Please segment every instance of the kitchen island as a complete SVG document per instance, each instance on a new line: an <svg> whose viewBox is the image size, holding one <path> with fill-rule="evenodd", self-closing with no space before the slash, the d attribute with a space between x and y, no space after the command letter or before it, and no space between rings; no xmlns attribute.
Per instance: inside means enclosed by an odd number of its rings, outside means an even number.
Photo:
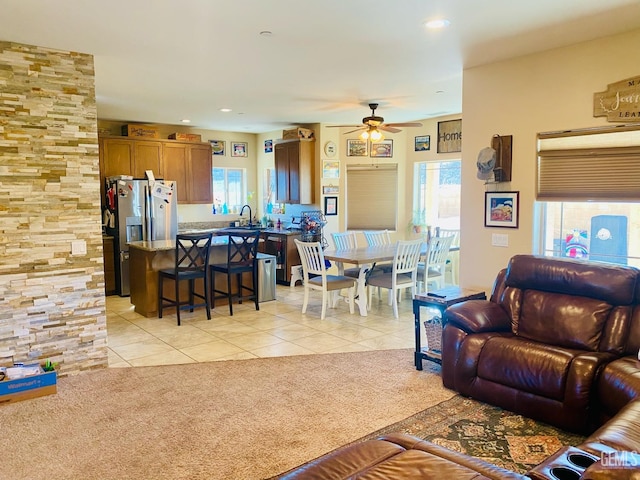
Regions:
<svg viewBox="0 0 640 480"><path fill-rule="evenodd" d="M173 268L175 264L175 240L160 240L158 241L138 241L129 243L130 263L130 277L131 281L130 300L134 307L135 312L147 317L156 317L158 313L158 271L162 269ZM210 263L226 263L228 235L213 236L210 257ZM167 296L174 297L172 282L166 282ZM186 282L182 283L181 297L187 298L188 292ZM202 291L202 285L197 286Z"/></svg>

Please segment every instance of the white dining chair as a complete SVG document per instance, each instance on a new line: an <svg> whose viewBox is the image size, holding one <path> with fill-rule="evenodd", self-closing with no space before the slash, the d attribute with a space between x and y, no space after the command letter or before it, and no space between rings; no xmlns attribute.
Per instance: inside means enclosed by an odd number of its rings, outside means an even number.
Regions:
<svg viewBox="0 0 640 480"><path fill-rule="evenodd" d="M357 248L357 236L355 232L344 232L342 233L332 233L332 237L335 245L336 250L354 249ZM337 263L339 275L343 275L351 277L358 278L360 271L360 267L354 267L345 269L342 261Z"/></svg>
<svg viewBox="0 0 640 480"><path fill-rule="evenodd" d="M348 301L351 315L354 313L354 303L356 279L354 278L341 275L328 275L321 242L302 242L297 239L294 239L302 263L304 282L304 296L303 300L302 313L306 313L309 300L310 289L322 291L322 302L321 319L324 320L326 313L326 307L329 302L331 307L335 308L340 290L347 289L348 293Z"/></svg>
<svg viewBox="0 0 640 480"><path fill-rule="evenodd" d="M437 236L454 236L447 260L446 272L449 276L451 285L459 285L459 258L460 236L460 230L456 229L447 229L437 228Z"/></svg>
<svg viewBox="0 0 640 480"><path fill-rule="evenodd" d="M418 273L418 280L423 285L421 289L425 291L429 291L429 283L435 283L437 289L443 288L445 284L445 279L447 259L451 245L454 239L454 236L436 236L432 237L428 245L428 249L424 262L420 262Z"/></svg>
<svg viewBox="0 0 640 480"><path fill-rule="evenodd" d="M362 231L369 246L375 246L391 244L391 238L388 230L384 230L380 231Z"/></svg>
<svg viewBox="0 0 640 480"><path fill-rule="evenodd" d="M416 240L404 241L401 240L396 242L396 249L391 272L383 273L369 278L368 285L388 289L390 293L389 298L389 305L393 306L394 317L398 319L398 293L407 288L411 288L411 293L412 299L416 294L417 271L423 242L421 238ZM371 304L371 289L369 295L369 304Z"/></svg>

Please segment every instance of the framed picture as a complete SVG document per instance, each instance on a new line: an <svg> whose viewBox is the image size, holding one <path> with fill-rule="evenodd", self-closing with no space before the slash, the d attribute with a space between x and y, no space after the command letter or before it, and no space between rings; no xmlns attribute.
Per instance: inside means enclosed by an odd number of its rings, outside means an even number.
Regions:
<svg viewBox="0 0 640 480"><path fill-rule="evenodd" d="M324 202L324 211L325 216L337 215L337 205L338 197L332 196L328 196L330 197L325 197Z"/></svg>
<svg viewBox="0 0 640 480"><path fill-rule="evenodd" d="M335 160L323 160L323 178L339 178L340 168L340 162Z"/></svg>
<svg viewBox="0 0 640 480"><path fill-rule="evenodd" d="M519 208L519 192L515 191L509 192L485 192L485 219L484 223L485 227L518 228Z"/></svg>
<svg viewBox="0 0 640 480"><path fill-rule="evenodd" d="M447 121L438 122L438 132L437 153L461 152L462 132L462 120L460 119Z"/></svg>
<svg viewBox="0 0 640 480"><path fill-rule="evenodd" d="M383 140L378 142L371 142L370 157L393 157L393 140Z"/></svg>
<svg viewBox="0 0 640 480"><path fill-rule="evenodd" d="M231 156L234 157L247 157L248 155L248 143L244 142L231 142Z"/></svg>
<svg viewBox="0 0 640 480"><path fill-rule="evenodd" d="M265 140L264 143L264 152L267 153L272 153L273 151L273 140L269 139L271 140Z"/></svg>
<svg viewBox="0 0 640 480"><path fill-rule="evenodd" d="M332 194L338 194L339 192L339 186L329 185L327 186L323 186L322 191L323 189L323 195Z"/></svg>
<svg viewBox="0 0 640 480"><path fill-rule="evenodd" d="M368 156L368 144L366 140L352 139L347 139L347 156Z"/></svg>
<svg viewBox="0 0 640 480"><path fill-rule="evenodd" d="M430 135L426 135L424 136L416 136L415 139L415 151L426 151L430 150Z"/></svg>
<svg viewBox="0 0 640 480"><path fill-rule="evenodd" d="M225 154L225 141L217 140L211 140L208 142L210 142L212 149L212 155L217 156L224 156Z"/></svg>

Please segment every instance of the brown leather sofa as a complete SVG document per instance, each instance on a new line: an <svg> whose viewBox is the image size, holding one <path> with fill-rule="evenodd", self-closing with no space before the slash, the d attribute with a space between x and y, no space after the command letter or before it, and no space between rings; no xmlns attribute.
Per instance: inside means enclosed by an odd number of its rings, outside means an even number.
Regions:
<svg viewBox="0 0 640 480"><path fill-rule="evenodd" d="M526 255L512 257L507 268L498 274L489 300L473 300L452 306L446 311L442 350L442 373L444 385L466 395L569 430L591 433L582 445L561 449L523 476L408 435L395 434L345 447L291 471L279 478L314 480L424 479L457 478L490 479L523 478L558 480L640 479L640 361L636 358L640 347L640 272L634 268Z"/></svg>

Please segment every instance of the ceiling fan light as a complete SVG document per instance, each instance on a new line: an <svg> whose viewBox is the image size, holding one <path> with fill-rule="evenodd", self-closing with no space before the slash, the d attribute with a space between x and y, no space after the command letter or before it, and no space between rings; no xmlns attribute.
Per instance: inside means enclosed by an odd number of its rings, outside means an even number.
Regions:
<svg viewBox="0 0 640 480"><path fill-rule="evenodd" d="M363 140L367 140L369 137L369 132L366 130L360 134L360 138Z"/></svg>
<svg viewBox="0 0 640 480"><path fill-rule="evenodd" d="M379 141L383 139L383 135L382 134L379 130L375 129L373 129L370 133L370 137L372 141Z"/></svg>

